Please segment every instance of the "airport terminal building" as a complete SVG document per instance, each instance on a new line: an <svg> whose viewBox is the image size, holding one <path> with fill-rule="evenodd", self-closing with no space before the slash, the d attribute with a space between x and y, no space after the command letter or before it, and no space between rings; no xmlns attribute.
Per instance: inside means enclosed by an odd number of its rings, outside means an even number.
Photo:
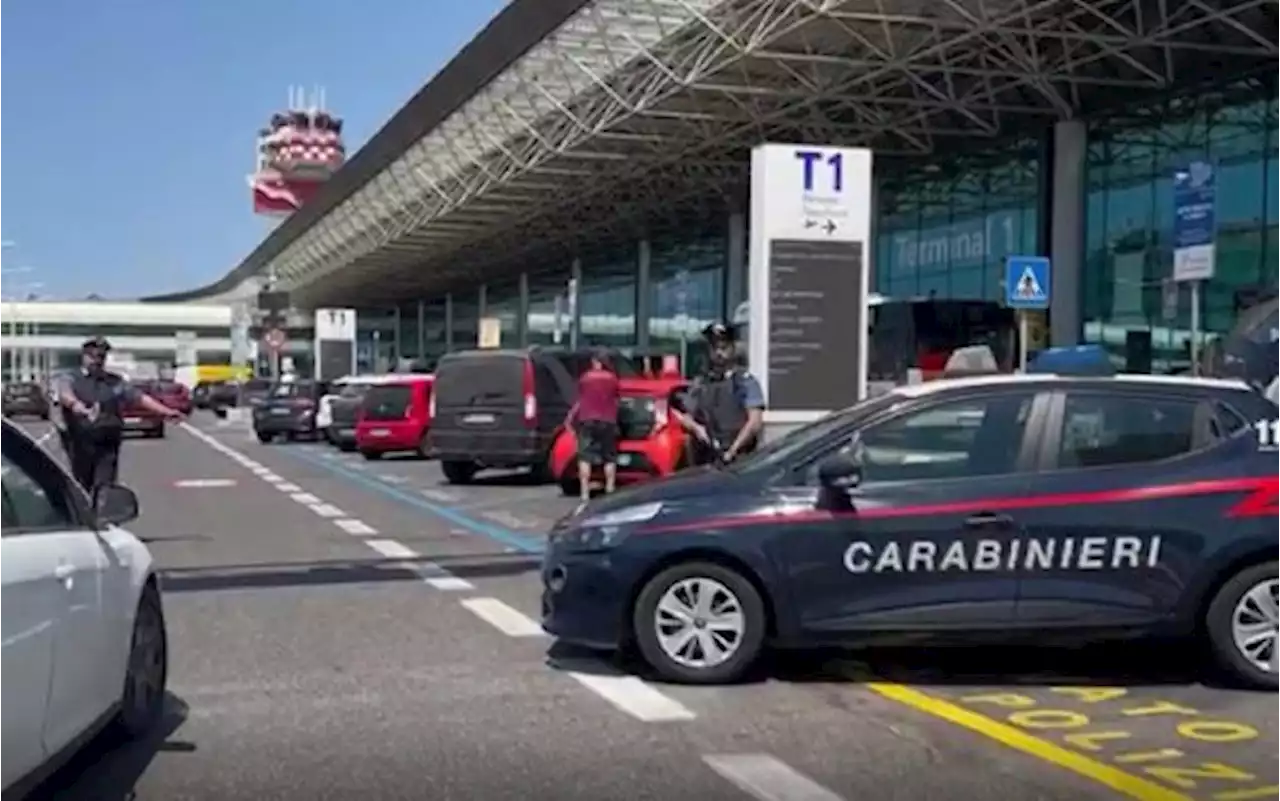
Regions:
<svg viewBox="0 0 1280 801"><path fill-rule="evenodd" d="M1216 171L1216 267L1200 298L1204 331L1226 332L1242 307L1278 284L1277 19L1275 3L1234 0L1165 4L1141 0L1020 0L983 4L966 0L884 7L848 0L514 0L335 175L317 198L280 226L232 272L209 287L155 299L177 303L225 292L247 279L267 276L302 309L341 305L359 309L361 346L391 361L476 346L480 318L500 318L503 346L574 341L667 352L711 319L730 316L748 296L750 149L763 142L870 147L875 154L871 220L872 289L882 295L1001 300L1006 256L1041 255L1052 259L1054 284L1047 326L1054 345L1092 341L1123 349L1127 331L1147 330L1157 351L1183 352L1190 330L1190 294L1170 283L1174 242L1173 173L1204 160Z"/></svg>

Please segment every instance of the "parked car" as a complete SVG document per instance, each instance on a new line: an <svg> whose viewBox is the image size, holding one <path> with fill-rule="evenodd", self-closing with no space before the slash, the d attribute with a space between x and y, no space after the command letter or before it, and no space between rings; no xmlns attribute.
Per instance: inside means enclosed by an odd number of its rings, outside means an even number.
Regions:
<svg viewBox="0 0 1280 801"><path fill-rule="evenodd" d="M139 737L152 731L163 718L168 664L167 640L161 593L153 560L145 544L120 526L138 515L138 498L124 486L109 486L96 495L96 508L67 472L22 430L7 419L3 421L1 486L3 538L0 542L0 579L4 637L1 655L3 677L0 715L3 719L0 766L5 797L19 797L63 764L84 743L104 728L122 737Z"/></svg>
<svg viewBox="0 0 1280 801"><path fill-rule="evenodd" d="M123 432L128 433L140 434L150 438L163 438L166 433L166 422L163 416L137 403L129 402L124 404L122 411ZM149 394L149 383L144 382L138 385L138 389Z"/></svg>
<svg viewBox="0 0 1280 801"><path fill-rule="evenodd" d="M328 442L344 451L356 450L356 430L358 413L364 396L369 389L383 380L384 376L349 376L336 380L320 400L316 417L317 426Z"/></svg>
<svg viewBox="0 0 1280 801"><path fill-rule="evenodd" d="M3 415L9 417L28 416L48 420L50 415L50 400L43 388L37 382L12 382L4 384L2 405L3 409Z"/></svg>
<svg viewBox="0 0 1280 801"><path fill-rule="evenodd" d="M271 380L256 378L242 382L238 386L238 396L236 405L251 408L255 408L265 402L272 393L275 386Z"/></svg>
<svg viewBox="0 0 1280 801"><path fill-rule="evenodd" d="M179 382L168 380L158 380L144 384L142 389L168 407L189 415L193 407L191 393L185 385Z"/></svg>
<svg viewBox="0 0 1280 801"><path fill-rule="evenodd" d="M366 459L378 459L389 453L412 452L426 459L428 452L429 413L433 388L434 376L417 374L397 374L383 377L379 382L368 387L360 404L355 431L355 445Z"/></svg>
<svg viewBox="0 0 1280 801"><path fill-rule="evenodd" d="M588 361L586 352L556 350L537 347L521 350L473 350L450 353L439 360L433 388L428 454L441 460L444 476L452 483L468 483L479 470L490 468L527 468L547 478L551 451L577 391L576 380ZM614 363L621 377L635 377L634 368L626 361L618 358Z"/></svg>
<svg viewBox="0 0 1280 801"><path fill-rule="evenodd" d="M223 382L200 381L192 388L191 395L192 404L195 409L209 409L211 406L211 400L213 388Z"/></svg>
<svg viewBox="0 0 1280 801"><path fill-rule="evenodd" d="M619 408L618 427L617 479L619 483L634 483L670 475L688 464L688 438L683 428L670 418L669 413L678 396L688 385L682 377L664 378L628 378L620 380L622 397ZM577 458L578 445L575 432L563 427L554 441L548 468L565 494L573 496L579 493Z"/></svg>
<svg viewBox="0 0 1280 801"><path fill-rule="evenodd" d="M279 438L288 440L303 439L316 439L319 435L316 425L315 415L319 399L326 391L326 383L305 379L279 382L271 387L262 402L253 407L253 427L258 440L265 444Z"/></svg>
<svg viewBox="0 0 1280 801"><path fill-rule="evenodd" d="M222 382L215 382L210 385L208 392L208 408L214 410L238 407L240 399L240 382L224 381Z"/></svg>

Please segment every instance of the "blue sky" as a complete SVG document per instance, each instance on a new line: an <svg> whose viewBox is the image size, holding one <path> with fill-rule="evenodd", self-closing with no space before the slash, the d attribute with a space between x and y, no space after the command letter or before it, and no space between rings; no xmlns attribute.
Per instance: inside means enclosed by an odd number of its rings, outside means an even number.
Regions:
<svg viewBox="0 0 1280 801"><path fill-rule="evenodd" d="M110 0L16 0L5 4L0 68L8 77L2 111L3 207L4 269L32 268L4 279L6 297L39 280L43 295L76 299L93 292L115 298L185 289L213 280L238 263L265 235L271 223L253 214L246 176L253 168L255 133L286 103L288 85L324 85L330 108L343 118L349 152L353 152L497 13L504 0L379 0L361 5L329 0Z"/></svg>

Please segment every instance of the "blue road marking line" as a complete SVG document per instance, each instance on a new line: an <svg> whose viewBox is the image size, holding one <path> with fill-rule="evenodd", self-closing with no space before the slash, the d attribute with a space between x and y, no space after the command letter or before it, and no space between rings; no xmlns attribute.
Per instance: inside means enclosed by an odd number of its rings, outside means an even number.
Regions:
<svg viewBox="0 0 1280 801"><path fill-rule="evenodd" d="M291 448L281 448L278 452L336 474L359 486L442 518L456 525L487 537L499 543L525 553L536 554L545 551L545 544L537 539L525 536L506 528L475 519L451 507L431 502L364 474L352 470L336 462Z"/></svg>

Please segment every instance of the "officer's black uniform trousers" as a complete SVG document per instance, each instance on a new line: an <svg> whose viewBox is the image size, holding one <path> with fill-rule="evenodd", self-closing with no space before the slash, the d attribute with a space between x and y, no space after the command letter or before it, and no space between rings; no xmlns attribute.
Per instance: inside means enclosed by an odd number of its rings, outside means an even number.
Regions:
<svg viewBox="0 0 1280 801"><path fill-rule="evenodd" d="M83 434L69 436L71 469L75 478L91 495L97 488L117 483L119 458L121 439L119 435L98 436L93 433Z"/></svg>

